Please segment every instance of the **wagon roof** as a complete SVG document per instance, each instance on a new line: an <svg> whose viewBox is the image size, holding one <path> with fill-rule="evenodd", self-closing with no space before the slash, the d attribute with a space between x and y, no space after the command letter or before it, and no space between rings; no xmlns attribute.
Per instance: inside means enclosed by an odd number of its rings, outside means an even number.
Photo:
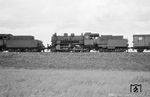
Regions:
<svg viewBox="0 0 150 97"><path fill-rule="evenodd" d="M137 34L132 36L134 37L139 36L143 36L143 37L147 36L150 37L150 34L138 34L140 35Z"/></svg>

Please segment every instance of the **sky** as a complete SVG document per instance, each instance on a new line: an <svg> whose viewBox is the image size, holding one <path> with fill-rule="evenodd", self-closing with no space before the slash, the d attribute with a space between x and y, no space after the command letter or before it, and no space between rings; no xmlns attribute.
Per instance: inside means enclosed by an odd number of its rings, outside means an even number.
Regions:
<svg viewBox="0 0 150 97"><path fill-rule="evenodd" d="M63 35L63 33L74 33L78 35L82 33L89 32L97 32L101 35L110 35L108 34L117 35L124 35L124 37L129 39L129 43L131 47L132 43L132 35L135 34L150 34L150 0L0 0L0 33L10 33L16 35L31 35L35 36L35 38L43 41L45 45L47 44L51 44L51 38L52 34L56 32L57 33L61 35Z"/></svg>

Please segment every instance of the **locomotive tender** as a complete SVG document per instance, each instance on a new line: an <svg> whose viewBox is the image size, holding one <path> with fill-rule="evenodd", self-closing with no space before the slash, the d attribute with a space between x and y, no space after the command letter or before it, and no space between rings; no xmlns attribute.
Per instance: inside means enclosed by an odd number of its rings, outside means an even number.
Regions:
<svg viewBox="0 0 150 97"><path fill-rule="evenodd" d="M11 34L0 34L0 51L4 51L15 52L42 52L40 51L44 50L44 46L42 42L43 41L37 40L36 39L35 41L34 36L14 36Z"/></svg>

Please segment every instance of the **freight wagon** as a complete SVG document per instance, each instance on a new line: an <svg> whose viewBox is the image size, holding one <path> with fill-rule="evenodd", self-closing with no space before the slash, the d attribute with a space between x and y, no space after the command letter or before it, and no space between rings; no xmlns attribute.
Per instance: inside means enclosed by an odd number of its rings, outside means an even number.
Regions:
<svg viewBox="0 0 150 97"><path fill-rule="evenodd" d="M145 50L150 50L150 35L133 35L133 49L136 49L138 53L139 52L143 52Z"/></svg>

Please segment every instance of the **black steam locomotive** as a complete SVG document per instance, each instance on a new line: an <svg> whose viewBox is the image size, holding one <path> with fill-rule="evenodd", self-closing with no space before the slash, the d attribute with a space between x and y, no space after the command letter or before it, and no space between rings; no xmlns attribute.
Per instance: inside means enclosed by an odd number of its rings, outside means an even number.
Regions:
<svg viewBox="0 0 150 97"><path fill-rule="evenodd" d="M15 36L11 34L0 34L0 51L4 51L15 52L42 52L40 51L44 50L44 46L42 42L43 41L37 40L36 39L35 41L34 36Z"/></svg>
<svg viewBox="0 0 150 97"><path fill-rule="evenodd" d="M95 50L101 52L125 52L128 48L128 40L123 38L123 36L119 36L105 35L101 35L101 36L97 33L85 33L84 35L82 34L78 36L76 36L72 33L69 37L67 33L64 33L64 36L59 36L55 33L52 37L51 43L52 42L51 48L50 46L52 52L72 52L70 51L75 52L89 52L91 50Z"/></svg>

